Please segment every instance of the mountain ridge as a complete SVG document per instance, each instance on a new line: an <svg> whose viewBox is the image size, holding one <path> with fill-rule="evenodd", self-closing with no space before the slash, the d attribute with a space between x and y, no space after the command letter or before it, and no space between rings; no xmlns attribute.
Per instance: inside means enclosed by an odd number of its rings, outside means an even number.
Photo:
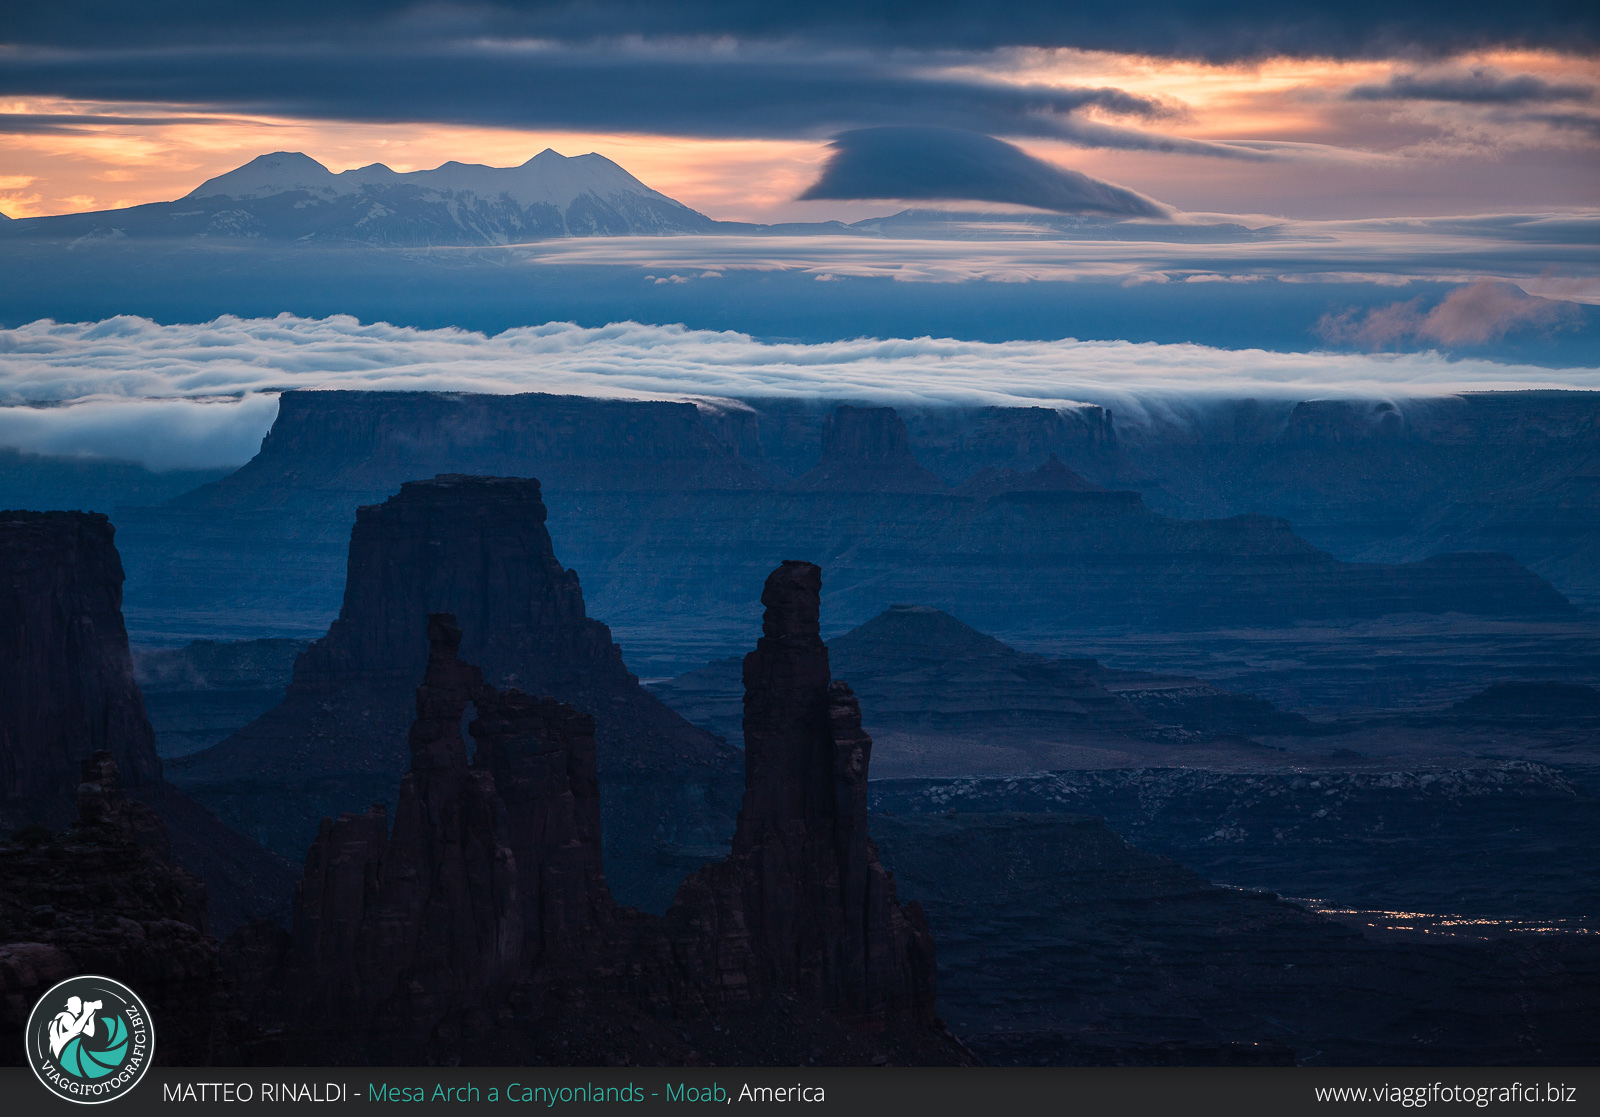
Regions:
<svg viewBox="0 0 1600 1117"><path fill-rule="evenodd" d="M486 197L508 196L521 205L550 204L565 209L584 192L639 193L680 206L674 199L653 190L610 159L596 153L567 157L547 148L517 167L502 168L450 160L433 169L398 172L381 163L335 172L302 152L276 152L260 156L233 170L207 180L178 201L225 195L240 200L300 191L334 196L405 185L438 192L467 192Z"/></svg>
<svg viewBox="0 0 1600 1117"><path fill-rule="evenodd" d="M548 148L518 167L500 168L451 161L429 170L397 172L380 163L335 173L302 152L272 152L206 181L179 199L111 210L20 219L5 225L7 235L74 240L115 238L240 240L262 242L354 243L386 247L477 246L521 243L572 236L668 235L716 232L720 223L645 185L614 162L594 153L568 158Z"/></svg>
<svg viewBox="0 0 1600 1117"><path fill-rule="evenodd" d="M435 168L401 172L379 162L335 172L304 152L272 151L207 180L180 198L113 209L6 219L0 225L9 238L67 241L68 247L108 240L203 240L372 245L378 247L463 247L520 244L567 237L704 235L885 237L919 239L1083 239L1232 241L1273 235L1234 224L1183 225L1025 212L986 213L915 208L851 223L837 221L760 223L714 219L650 187L614 161L595 152L567 157L548 147L515 168L449 161Z"/></svg>

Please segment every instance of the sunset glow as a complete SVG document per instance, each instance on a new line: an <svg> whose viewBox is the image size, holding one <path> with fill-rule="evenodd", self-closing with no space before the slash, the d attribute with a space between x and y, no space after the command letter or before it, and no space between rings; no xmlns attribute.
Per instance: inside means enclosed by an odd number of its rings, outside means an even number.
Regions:
<svg viewBox="0 0 1600 1117"><path fill-rule="evenodd" d="M1534 121L1506 104L1352 99L1353 93L1417 74L1515 76L1577 91L1600 88L1600 65L1593 58L1542 51L1478 52L1419 67L1390 60L1268 59L1246 65L1221 65L1092 51L1014 49L994 52L959 65L927 67L932 76L1027 88L1116 88L1155 104L1145 119L1091 106L1081 114L1086 123L1152 135L1154 151L1129 150L1077 140L1016 136L1023 147L1044 159L1123 183L1187 209L1339 216L1326 210L1355 173L1374 175L1384 213L1433 212L1423 200L1432 189L1476 209L1491 209L1452 168L1463 157L1482 161L1491 190L1504 195L1511 178L1493 166L1516 152L1550 162L1546 173L1526 179L1507 207L1587 205L1597 194L1594 132L1582 128L1600 102L1575 91L1571 119ZM755 221L857 218L882 209L881 205L795 202L828 156L827 137L743 137L523 128L436 122L347 121L221 111L201 105L147 104L34 97L0 101L0 114L37 122L0 137L0 210L14 217L119 208L181 196L206 179L268 151L303 151L335 171L381 162L398 171L431 168L449 160L513 167L548 146L568 155L597 151L620 163L652 187L718 218ZM1248 162L1158 148L1166 135L1224 145L1253 145L1268 161Z"/></svg>

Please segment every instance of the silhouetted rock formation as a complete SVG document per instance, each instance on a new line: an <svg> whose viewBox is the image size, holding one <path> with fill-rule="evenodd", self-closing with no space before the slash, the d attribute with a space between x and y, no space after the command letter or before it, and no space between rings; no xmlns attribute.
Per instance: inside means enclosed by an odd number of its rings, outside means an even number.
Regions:
<svg viewBox="0 0 1600 1117"><path fill-rule="evenodd" d="M110 750L130 787L159 784L162 771L133 671L121 609L123 570L107 517L97 513L0 511L0 737L0 826L8 829L33 821L58 826L69 820L81 762L97 751Z"/></svg>
<svg viewBox="0 0 1600 1117"><path fill-rule="evenodd" d="M701 965L707 972L740 975L716 987L724 1004L739 1004L792 992L847 1019L880 1027L891 1015L931 1025L934 1014L933 948L920 907L902 907L867 835L867 779L872 740L862 731L859 704L846 683L831 681L828 652L819 635L821 571L811 563L787 561L768 578L761 600L766 607L762 639L744 661L746 791L730 857L686 879L667 920L674 928L691 927L710 937L714 952Z"/></svg>
<svg viewBox="0 0 1600 1117"><path fill-rule="evenodd" d="M120 606L123 573L110 522L100 513L10 511L0 516L0 649L0 834L34 823L56 829L72 818L82 762L103 751L112 757L133 795L159 814L162 822L138 830L158 856L170 857L210 884L212 924L221 931L259 915L287 916L291 877L287 864L236 833L166 783L133 669Z"/></svg>
<svg viewBox="0 0 1600 1117"><path fill-rule="evenodd" d="M682 869L670 863L675 848L715 849L731 829L737 753L694 727L639 687L605 625L587 616L577 575L555 559L538 480L444 475L430 481L410 482L385 504L361 508L351 536L344 607L326 635L301 655L282 703L214 748L173 763L174 776L243 830L289 856L306 848L320 817L353 803L388 801L410 761L405 745L413 689L427 662L428 646L417 620L433 611L459 616L468 641L464 652L493 681L567 701L595 718L601 768L608 779L612 862L628 899L663 908ZM285 774L294 790L285 795Z"/></svg>
<svg viewBox="0 0 1600 1117"><path fill-rule="evenodd" d="M447 614L429 618L430 656L410 733L411 769L403 778L392 837L383 806L323 824L309 855L297 898L292 977L304 1023L411 1047L418 1057L432 1040L491 1041L497 1014L515 989L524 1008L538 979L583 978L585 957L601 947L618 916L601 868L600 820L593 719L564 704L485 685L478 670L456 658L463 634ZM460 724L470 704L479 711L471 727L479 748L470 766ZM334 1056L359 1057L355 1047Z"/></svg>
<svg viewBox="0 0 1600 1117"><path fill-rule="evenodd" d="M56 982L80 973L100 973L126 983L144 999L159 1022L158 1060L171 1066L236 1062L243 1025L231 1005L216 946L201 929L205 892L199 881L167 861L164 828L155 813L120 790L116 763L109 751L98 751L81 763L77 820L66 833L54 834L36 824L0 846L0 1029L19 1036L35 1001ZM1 1059L20 1063L21 1046L8 1046Z"/></svg>
<svg viewBox="0 0 1600 1117"><path fill-rule="evenodd" d="M866 783L870 746L848 687L831 681L817 626L819 571L809 564L786 563L768 582L766 632L749 661L746 796L732 854L686 879L665 918L616 905L603 872L593 719L565 704L493 687L457 656L463 633L447 614L429 618L430 654L409 738L412 753L391 835L384 807L323 822L297 894L294 936L276 970L269 937L242 935L233 952L259 1011L271 1011L273 986L286 986L289 1050L336 1062L397 1062L423 1057L477 1062L583 1062L599 1054L632 1062L803 1062L822 1053L835 1062L961 1062L966 1055L934 1018L934 948L919 908L902 908L866 834ZM470 704L477 749L470 761L459 727Z"/></svg>
<svg viewBox="0 0 1600 1117"><path fill-rule="evenodd" d="M830 414L823 428L820 464L794 482L792 488L803 491L940 493L946 490L946 486L913 457L907 426L894 408L841 405Z"/></svg>

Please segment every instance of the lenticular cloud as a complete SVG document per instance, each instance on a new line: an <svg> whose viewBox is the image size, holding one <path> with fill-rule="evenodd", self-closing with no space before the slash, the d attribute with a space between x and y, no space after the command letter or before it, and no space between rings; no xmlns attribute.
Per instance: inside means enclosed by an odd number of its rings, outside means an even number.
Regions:
<svg viewBox="0 0 1600 1117"><path fill-rule="evenodd" d="M47 453L100 455L137 460L157 469L238 465L253 455L276 413L276 395L286 389L429 390L500 393L533 391L610 397L697 400L786 397L871 400L903 405L944 403L1069 407L1091 402L1111 406L1125 429L1194 401L1227 396L1312 397L1334 395L1394 398L1493 388L1600 387L1600 369L1547 369L1419 354L1372 355L1219 350L1193 345L1062 340L988 343L943 339L863 339L815 344L773 344L743 334L624 322L593 329L555 322L489 336L459 329L429 330L360 322L346 315L314 320L284 315L270 319L221 318L207 323L163 326L136 316L73 325L43 321L0 332L0 445Z"/></svg>

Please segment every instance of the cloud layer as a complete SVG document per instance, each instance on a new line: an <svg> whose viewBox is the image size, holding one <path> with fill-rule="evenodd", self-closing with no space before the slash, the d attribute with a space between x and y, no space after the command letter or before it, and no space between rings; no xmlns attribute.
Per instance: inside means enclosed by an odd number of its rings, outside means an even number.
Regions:
<svg viewBox="0 0 1600 1117"><path fill-rule="evenodd" d="M1040 160L1012 145L983 135L944 128L881 127L846 131L833 139L831 156L818 180L801 195L801 199L922 199L997 202L1065 213L1165 219L1169 209L1137 192Z"/></svg>
<svg viewBox="0 0 1600 1117"><path fill-rule="evenodd" d="M0 405L0 444L40 452L126 457L159 468L237 465L254 454L276 411L276 392L290 388L548 392L608 397L697 399L779 397L857 399L902 404L954 403L1069 407L1089 401L1114 407L1120 424L1137 426L1147 415L1204 397L1435 396L1466 389L1554 387L1600 389L1600 369L1544 369L1420 354L1381 355L1231 351L1196 346L1073 341L984 343L931 338L858 340L811 345L763 343L743 334L624 323L593 329L560 322L489 335L454 329L430 330L361 323L350 317L306 319L284 315L271 319L222 318L205 324L164 326L132 316L78 324L39 322L0 333Z"/></svg>
<svg viewBox="0 0 1600 1117"><path fill-rule="evenodd" d="M208 49L111 52L18 52L0 72L0 93L23 97L52 96L103 103L207 105L228 110L302 119L390 122L427 122L724 137L819 137L853 125L930 124L987 132L1056 137L1096 147L1149 147L1164 141L1222 155L1252 155L1231 145L1178 140L1085 120L1079 114L1088 108L1149 121L1170 111L1155 101L1116 89L1006 83L863 55L837 52L807 54L767 47L728 51L642 46L565 47L544 43L474 43L392 43L370 47L215 45ZM47 123L24 113L19 126L36 131Z"/></svg>
<svg viewBox="0 0 1600 1117"><path fill-rule="evenodd" d="M1222 6L1190 0L1137 0L1115 4L1064 4L1056 0L1011 0L1003 5L941 0L908 5L898 0L813 0L805 4L774 4L764 0L591 0L580 5L560 0L488 0L422 3L417 0L277 0L270 4L221 4L180 0L132 6L120 0L74 0L52 4L19 5L6 21L13 41L73 47L86 41L117 45L325 38L332 34L375 42L469 35L571 42L629 36L791 41L832 47L846 42L956 48L1020 45L1067 46L1221 60L1293 54L1341 57L1469 49L1497 43L1580 48L1596 43L1598 20L1591 5L1560 0L1529 0L1514 6L1482 0L1416 0L1400 5L1382 0L1318 0L1286 6L1278 0L1237 0Z"/></svg>

